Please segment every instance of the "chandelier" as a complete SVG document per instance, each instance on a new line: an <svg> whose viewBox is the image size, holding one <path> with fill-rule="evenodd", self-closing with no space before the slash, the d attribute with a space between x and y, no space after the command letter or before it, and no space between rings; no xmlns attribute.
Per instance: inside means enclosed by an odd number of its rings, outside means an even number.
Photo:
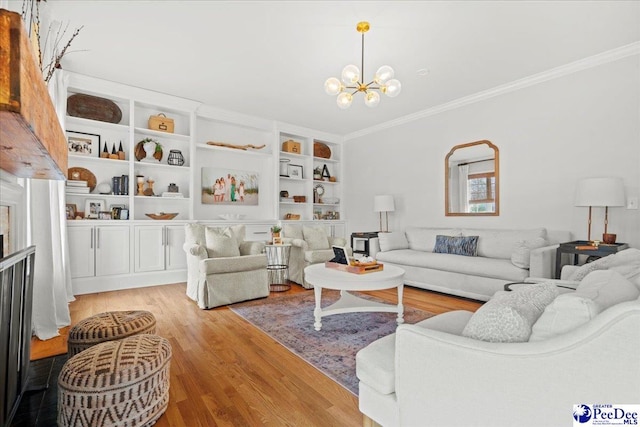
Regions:
<svg viewBox="0 0 640 427"><path fill-rule="evenodd" d="M330 95L337 95L336 103L342 109L349 108L353 100L353 95L361 91L364 95L364 103L369 107L376 107L380 101L380 91L390 97L395 97L401 92L401 84L397 79L393 79L394 73L393 68L387 65L381 66L374 75L373 80L368 83L364 84L364 35L370 28L369 22L363 21L358 23L356 28L358 32L362 34L361 67L360 69L355 65L347 65L343 70L341 76L342 81L335 77L328 78L324 85L326 93Z"/></svg>

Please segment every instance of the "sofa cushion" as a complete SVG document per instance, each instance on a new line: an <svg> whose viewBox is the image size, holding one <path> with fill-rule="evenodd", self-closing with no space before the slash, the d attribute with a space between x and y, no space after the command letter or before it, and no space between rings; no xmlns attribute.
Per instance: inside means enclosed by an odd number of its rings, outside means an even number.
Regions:
<svg viewBox="0 0 640 427"><path fill-rule="evenodd" d="M433 251L435 253L441 253L468 256L477 256L477 248L478 236L451 236L437 235Z"/></svg>
<svg viewBox="0 0 640 427"><path fill-rule="evenodd" d="M388 233L379 233L378 236L380 250L384 252L393 250L404 249L409 249L409 243L404 232L390 232Z"/></svg>
<svg viewBox="0 0 640 427"><path fill-rule="evenodd" d="M497 292L494 297L475 312L463 330L462 335L470 338L492 342L525 342L529 340L533 325L543 312L546 306L555 299L558 293L555 285L548 283L540 283L520 288L512 292Z"/></svg>
<svg viewBox="0 0 640 427"><path fill-rule="evenodd" d="M283 228L283 236L287 238L294 239L304 240L303 231L302 232L302 227L301 225L293 224L285 224Z"/></svg>
<svg viewBox="0 0 640 427"><path fill-rule="evenodd" d="M432 252L435 245L437 235L459 236L461 234L459 229L439 228L408 227L405 232L409 247L411 249L428 252Z"/></svg>
<svg viewBox="0 0 640 427"><path fill-rule="evenodd" d="M640 287L640 249L634 248L629 248L615 254L600 258L595 261L583 265L574 271L566 280L580 281L590 273L597 270L605 270L609 269L618 272L626 278Z"/></svg>
<svg viewBox="0 0 640 427"><path fill-rule="evenodd" d="M395 392L395 346L396 334L394 333L376 340L356 353L356 374L359 379L381 394L390 394Z"/></svg>
<svg viewBox="0 0 640 427"><path fill-rule="evenodd" d="M379 252L375 255L380 262L389 262L401 266L408 266L426 268L443 271L490 278L494 278L509 281L516 281L521 280L527 277L527 271L514 266L509 260L501 259L478 257L462 257L458 255L432 253L408 249L385 252Z"/></svg>
<svg viewBox="0 0 640 427"><path fill-rule="evenodd" d="M189 223L185 225L185 243L192 245L193 244L205 246L206 242L205 231L206 227L203 224Z"/></svg>
<svg viewBox="0 0 640 427"><path fill-rule="evenodd" d="M603 311L612 306L622 302L636 300L640 295L640 291L630 282L617 272L609 270L591 272L578 286L575 292L567 293L560 295L550 304L546 308L538 320L533 326L530 341L541 341L570 331L586 323Z"/></svg>
<svg viewBox="0 0 640 427"><path fill-rule="evenodd" d="M505 259L510 260L512 253L518 242L523 240L530 241L536 238L540 237L546 240L546 228L539 228L528 230L510 230L488 229L462 229L462 235L467 236L479 236L478 241L478 256L485 257Z"/></svg>
<svg viewBox="0 0 640 427"><path fill-rule="evenodd" d="M209 257L212 258L240 256L239 245L231 228L227 227L223 228L207 227L205 235L206 239L206 247Z"/></svg>
<svg viewBox="0 0 640 427"><path fill-rule="evenodd" d="M330 249L328 237L324 228L320 228L303 226L303 233L304 239L307 243L309 250L319 250Z"/></svg>
<svg viewBox="0 0 640 427"><path fill-rule="evenodd" d="M520 268L528 269L530 266L530 258L531 250L540 248L545 247L547 243L545 239L541 237L537 237L530 240L520 240L515 243L511 257L511 262L516 266Z"/></svg>

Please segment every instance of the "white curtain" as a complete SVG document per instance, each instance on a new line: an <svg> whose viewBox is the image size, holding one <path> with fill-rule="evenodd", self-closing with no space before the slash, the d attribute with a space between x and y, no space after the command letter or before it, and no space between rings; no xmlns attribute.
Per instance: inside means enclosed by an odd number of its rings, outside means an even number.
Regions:
<svg viewBox="0 0 640 427"><path fill-rule="evenodd" d="M36 244L36 250L33 298L33 317L32 321L34 334L40 339L44 340L57 336L59 328L70 324L70 317L68 302L73 300L69 262L69 254L67 237L65 199L65 181L41 180L33 179L27 183L29 219L29 233L30 244ZM57 69L49 83L49 91L63 130L66 111L66 93L68 78L62 70Z"/></svg>
<svg viewBox="0 0 640 427"><path fill-rule="evenodd" d="M458 181L459 189L459 205L461 209L460 212L469 212L468 195L468 184L469 164L465 165L459 165L458 167L459 183Z"/></svg>

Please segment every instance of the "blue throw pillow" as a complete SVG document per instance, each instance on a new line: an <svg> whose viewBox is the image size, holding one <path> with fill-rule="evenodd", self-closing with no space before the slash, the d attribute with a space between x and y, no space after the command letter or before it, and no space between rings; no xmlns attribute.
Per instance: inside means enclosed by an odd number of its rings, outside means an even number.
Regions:
<svg viewBox="0 0 640 427"><path fill-rule="evenodd" d="M436 235L436 241L433 252L436 253L444 253L468 256L477 256L477 244L479 236L452 236Z"/></svg>

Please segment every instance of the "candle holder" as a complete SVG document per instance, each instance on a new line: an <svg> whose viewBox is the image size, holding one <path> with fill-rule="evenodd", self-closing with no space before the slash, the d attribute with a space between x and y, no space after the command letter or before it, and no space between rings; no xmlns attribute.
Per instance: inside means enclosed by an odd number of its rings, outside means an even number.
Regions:
<svg viewBox="0 0 640 427"><path fill-rule="evenodd" d="M137 187L137 195L139 196L143 196L144 194L144 176L139 175L136 177Z"/></svg>

